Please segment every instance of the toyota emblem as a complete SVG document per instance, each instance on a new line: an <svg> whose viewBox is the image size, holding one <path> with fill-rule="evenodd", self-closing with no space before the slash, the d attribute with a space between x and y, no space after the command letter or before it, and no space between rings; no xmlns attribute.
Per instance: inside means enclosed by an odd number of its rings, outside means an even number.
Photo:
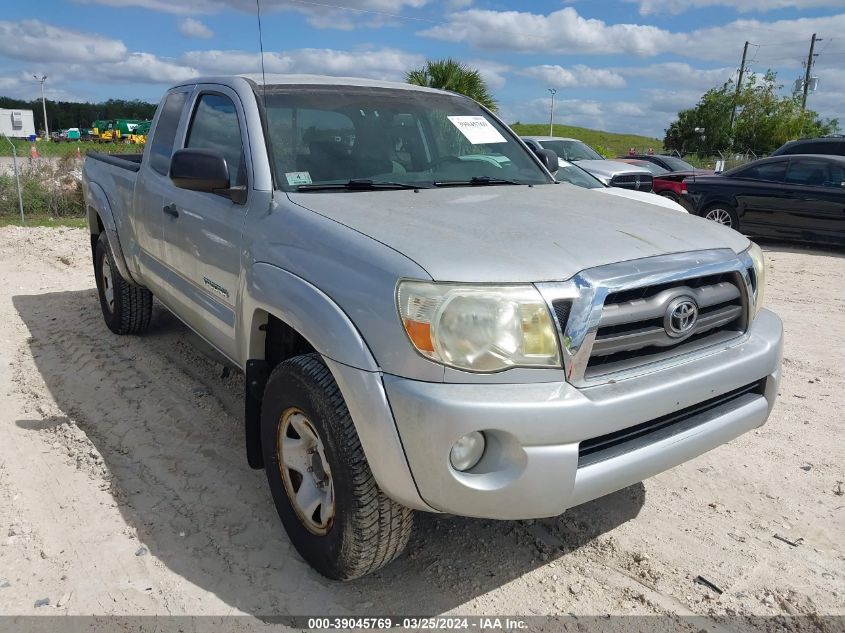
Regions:
<svg viewBox="0 0 845 633"><path fill-rule="evenodd" d="M668 336L675 338L683 337L691 333L695 327L698 319L698 307L695 301L690 297L684 295L673 300L668 306L665 313L664 322L664 328Z"/></svg>

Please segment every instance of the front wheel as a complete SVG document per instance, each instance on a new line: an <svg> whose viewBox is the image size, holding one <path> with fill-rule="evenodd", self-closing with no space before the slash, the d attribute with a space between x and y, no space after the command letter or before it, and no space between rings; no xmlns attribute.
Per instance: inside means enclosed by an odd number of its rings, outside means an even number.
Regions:
<svg viewBox="0 0 845 633"><path fill-rule="evenodd" d="M118 335L142 333L149 326L152 314L153 296L148 289L130 284L122 277L116 265L113 253L105 232L101 232L97 241L94 256L95 279L104 320L111 331Z"/></svg>
<svg viewBox="0 0 845 633"><path fill-rule="evenodd" d="M705 219L713 221L738 231L739 229L739 221L735 210L730 205L724 204L717 204L709 207L701 214Z"/></svg>
<svg viewBox="0 0 845 633"><path fill-rule="evenodd" d="M292 543L303 558L320 573L332 579L347 580L363 576L388 564L402 552L410 537L414 511L389 499L376 484L366 459L349 412L333 376L317 353L292 358L278 365L271 374L264 391L261 418L262 446L266 475L277 510Z"/></svg>

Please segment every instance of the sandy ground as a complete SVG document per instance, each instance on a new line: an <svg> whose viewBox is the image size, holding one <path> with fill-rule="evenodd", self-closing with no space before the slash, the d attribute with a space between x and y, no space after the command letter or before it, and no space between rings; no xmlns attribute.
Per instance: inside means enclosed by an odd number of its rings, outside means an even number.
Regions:
<svg viewBox="0 0 845 633"><path fill-rule="evenodd" d="M789 626L834 631L837 625L816 615L845 614L845 428L845 259L841 253L768 245L768 304L784 319L787 338L781 396L768 425L685 465L549 520L512 523L419 515L410 547L396 563L370 577L345 585L326 580L306 566L291 547L274 510L263 473L248 469L243 452L241 422L242 379L164 309L157 308L154 327L145 336L117 338L103 325L93 285L87 236L82 230L0 228L0 387L0 614L230 615L331 614L633 614L710 615L717 622L733 622L734 615L808 615ZM695 581L700 576L715 584L723 594ZM699 629L675 620L677 628Z"/></svg>

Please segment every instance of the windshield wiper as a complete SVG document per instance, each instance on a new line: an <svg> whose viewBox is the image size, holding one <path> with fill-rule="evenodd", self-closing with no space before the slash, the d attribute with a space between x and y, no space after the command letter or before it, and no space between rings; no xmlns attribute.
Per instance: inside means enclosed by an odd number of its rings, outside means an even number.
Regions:
<svg viewBox="0 0 845 633"><path fill-rule="evenodd" d="M409 189L414 190L422 188L431 188L425 185L383 181L374 181L370 179L352 179L343 183L316 183L300 185L296 187L297 191L343 190L358 191L391 190L400 190Z"/></svg>
<svg viewBox="0 0 845 633"><path fill-rule="evenodd" d="M435 181L433 184L438 187L459 186L477 186L500 185L522 185L526 183L513 180L497 178L485 176L473 177L469 180L439 181Z"/></svg>

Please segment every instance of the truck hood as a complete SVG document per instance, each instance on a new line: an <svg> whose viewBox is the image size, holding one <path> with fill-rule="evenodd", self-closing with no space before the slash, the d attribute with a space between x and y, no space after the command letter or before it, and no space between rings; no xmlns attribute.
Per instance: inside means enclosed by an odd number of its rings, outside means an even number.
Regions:
<svg viewBox="0 0 845 633"><path fill-rule="evenodd" d="M368 236L409 257L439 281L490 282L535 282L567 279L583 269L611 263L671 253L728 247L738 253L750 244L744 236L716 223L674 211L570 186L549 184L534 186L498 186L389 191L328 193L288 193L290 201Z"/></svg>

